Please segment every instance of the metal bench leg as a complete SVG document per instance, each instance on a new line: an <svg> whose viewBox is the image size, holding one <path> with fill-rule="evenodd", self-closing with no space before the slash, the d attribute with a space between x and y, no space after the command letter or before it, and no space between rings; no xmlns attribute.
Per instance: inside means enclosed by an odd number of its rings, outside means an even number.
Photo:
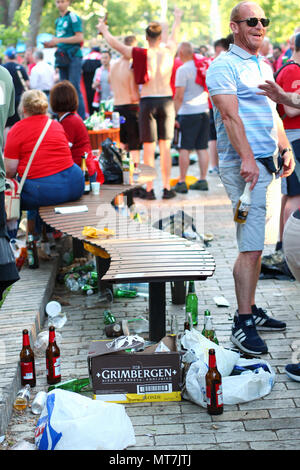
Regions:
<svg viewBox="0 0 300 470"><path fill-rule="evenodd" d="M165 336L166 332L166 299L165 282L150 282L149 285L149 340L157 342L161 340Z"/></svg>
<svg viewBox="0 0 300 470"><path fill-rule="evenodd" d="M76 258L80 258L85 256L85 251L84 249L82 240L76 239L77 238L72 238L73 257Z"/></svg>
<svg viewBox="0 0 300 470"><path fill-rule="evenodd" d="M106 273L109 268L110 264L110 258L102 258L98 256L96 256L96 266L98 277L98 287L99 293L107 288L111 290L112 292L113 288L112 287L112 283L111 283L107 281L102 281L101 279L105 273Z"/></svg>
<svg viewBox="0 0 300 470"><path fill-rule="evenodd" d="M178 305L180 305L185 304L186 298L186 282L184 281L175 281L170 283L171 285L172 303Z"/></svg>

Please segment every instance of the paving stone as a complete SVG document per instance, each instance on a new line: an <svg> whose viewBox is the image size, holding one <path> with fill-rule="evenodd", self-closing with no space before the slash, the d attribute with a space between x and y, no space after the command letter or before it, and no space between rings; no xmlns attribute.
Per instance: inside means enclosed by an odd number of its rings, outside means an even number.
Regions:
<svg viewBox="0 0 300 470"><path fill-rule="evenodd" d="M271 279L259 281L256 300L258 305L268 309L269 314L288 323L287 331L262 333L262 337L267 341L269 353L263 356L271 365L276 373L275 387L267 397L250 402L224 407L224 413L219 416L209 416L204 408L185 400L178 402L126 404L125 409L133 424L136 434L136 444L128 450L150 450L156 452L181 450L187 452L197 450L300 450L300 393L299 384L290 380L284 372L285 365L292 360L293 346L298 340L300 353L300 284L293 282ZM32 340L42 330L47 330L44 308L50 298L60 296L66 302L62 309L67 315L68 321L61 331L62 337L61 351L63 378L85 377L87 373L86 356L90 341L104 337L103 310L110 307L118 319L132 318L139 314L148 315L148 301L142 298L130 299L117 299L112 305L99 302L95 296L87 297L69 293L61 284L54 285L56 266L52 263L42 263L39 270L21 269L21 280L13 286L0 312L0 435L6 436L0 450L9 448L8 444L23 440L34 441L34 428L38 418L31 413L30 408L21 413L12 410L12 402L20 384L17 360L21 344L21 331L25 324L30 329ZM208 177L210 190L206 193L191 191L186 195L179 195L170 202L136 200L137 207L143 209L159 203L165 207L179 208L191 214L193 207L204 207L204 227L196 223L200 233L213 232L214 239L207 248L215 258L217 267L213 277L204 282L196 282L196 290L199 300L199 327L201 328L203 311L208 307L211 311L219 340L222 345L232 347L230 340L232 319L236 306L232 270L237 251L231 207L218 177ZM183 307L171 303L170 285L166 285L167 305L167 328L169 332L171 315L176 313L179 325L183 325L185 312ZM37 386L32 392L31 402L38 390L47 390L44 356L36 356ZM217 307L213 299L216 295L222 295L231 303L229 308ZM274 245L266 245L265 254L272 253ZM160 190L161 180L159 177L155 184L155 191ZM172 168L172 174L177 177L178 169ZM197 174L197 168L191 167L191 174ZM7 354L6 361L2 361L3 353Z"/></svg>

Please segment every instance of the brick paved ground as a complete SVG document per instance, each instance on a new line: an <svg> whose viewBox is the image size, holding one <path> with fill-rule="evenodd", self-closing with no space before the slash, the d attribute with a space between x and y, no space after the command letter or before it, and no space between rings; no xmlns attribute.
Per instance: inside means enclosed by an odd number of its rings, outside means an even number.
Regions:
<svg viewBox="0 0 300 470"><path fill-rule="evenodd" d="M300 384L289 380L284 371L284 366L292 360L293 349L300 337L300 286L294 282L273 280L258 281L257 303L268 310L271 315L288 323L286 332L262 333L263 338L267 341L269 353L263 357L270 362L276 372L276 381L272 392L264 398L239 405L225 407L223 415L210 418L205 409L187 401L164 403L130 404L125 408L132 421L136 435L136 446L129 450L148 449L155 450L252 449L279 450L300 449ZM212 232L214 237L209 250L215 258L217 268L214 276L205 282L196 282L196 288L199 300L200 324L202 311L206 308L211 309L219 341L224 346L231 345L229 338L233 313L236 308L232 275L232 265L237 253L232 215L228 200L218 177L209 177L210 190L206 193L191 192L187 195L182 195L171 201L137 202L141 210L158 205L165 208L175 204L189 213L193 213L193 207L204 207L204 231L201 219L197 220L199 231ZM12 412L11 417L9 407L18 384L16 368L16 363L20 345L22 328L35 323L35 314L37 310L41 311L52 287L55 267L53 263L44 263L39 271L22 270L22 281L15 285L3 306L11 312L0 311L0 341L10 337L14 344L9 351L9 361L0 363L1 376L0 383L0 407L3 424L10 417L4 440L0 449L8 449L12 444L24 440L32 442L36 418L28 409L24 413ZM96 296L86 297L68 293L62 286L56 285L53 294L63 297L67 304L63 308L69 319L61 331L62 339L61 350L63 379L87 376L86 354L90 340L104 337L102 313L106 305L99 303ZM147 302L141 298L116 300L112 306L112 311L120 320L139 314L147 315ZM178 314L179 325L183 325L184 313L182 306L171 305L170 286L167 285L167 329L170 324L170 315ZM44 357L36 357L37 391L46 389ZM230 303L230 308L218 308L213 301L214 295L223 295ZM161 183L159 179L155 184L157 195L161 194ZM194 164L190 169L190 174L198 174ZM172 168L173 175L177 176L179 168ZM271 252L274 246L267 246L265 253ZM26 308L30 298L33 305Z"/></svg>

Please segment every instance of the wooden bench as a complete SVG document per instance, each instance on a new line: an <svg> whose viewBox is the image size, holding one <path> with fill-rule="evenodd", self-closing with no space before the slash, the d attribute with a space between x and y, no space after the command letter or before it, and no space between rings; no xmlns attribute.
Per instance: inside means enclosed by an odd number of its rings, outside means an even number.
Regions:
<svg viewBox="0 0 300 470"><path fill-rule="evenodd" d="M88 212L77 213L68 215L56 214L53 209L60 206L50 206L40 208L40 216L46 224L84 243L84 248L96 255L96 262L100 289L110 284L133 282L142 283L149 282L149 340L158 342L166 333L165 317L166 311L166 297L165 286L166 282L175 283L175 288L182 286L184 281L193 280L205 280L214 274L215 263L213 258L204 248L201 244L190 242L185 239L153 227L149 224L143 224L129 218L120 215L112 204L116 196L123 192L125 197L131 198L132 186L120 185L102 185L99 197L92 194L82 196L78 201L60 205L64 206L88 205ZM109 237L89 238L82 235L83 226L92 226L98 229L108 228L114 230L114 235Z"/></svg>

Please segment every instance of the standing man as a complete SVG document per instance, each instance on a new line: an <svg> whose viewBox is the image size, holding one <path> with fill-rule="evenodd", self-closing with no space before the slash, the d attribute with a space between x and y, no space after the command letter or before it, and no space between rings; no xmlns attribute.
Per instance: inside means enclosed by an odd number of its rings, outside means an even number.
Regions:
<svg viewBox="0 0 300 470"><path fill-rule="evenodd" d="M139 106L139 94L138 85L135 84L133 72L131 66L131 61L122 55L119 59L115 61L111 67L109 78L114 98L114 111L125 117L125 122L120 124L120 141L124 148L130 152L134 163L139 163L140 157L140 146L138 122ZM137 43L135 35L125 36L124 43L125 45L135 47Z"/></svg>
<svg viewBox="0 0 300 470"><path fill-rule="evenodd" d="M48 48L57 47L55 65L59 70L60 80L69 80L74 86L77 92L79 101L78 114L85 120L85 109L82 94L80 89L82 58L81 46L84 40L82 29L82 23L80 18L75 13L68 10L71 0L55 0L56 6L58 8L60 16L55 23L56 31L55 36L51 40L44 43L44 47Z"/></svg>
<svg viewBox="0 0 300 470"><path fill-rule="evenodd" d="M190 151L196 150L198 157L200 175L200 179L189 187L191 189L204 190L208 190L208 184L206 178L209 161L208 145L209 129L209 118L208 95L202 86L196 83L197 69L193 59L194 53L192 45L188 42L184 42L179 45L178 53L183 65L178 68L176 72L175 86L176 90L174 99L175 105L175 111L178 117L177 120L180 126L181 136L179 156L179 161L180 175L179 180L175 187L176 193L187 193L188 189L185 180L190 161Z"/></svg>
<svg viewBox="0 0 300 470"><path fill-rule="evenodd" d="M264 246L267 194L275 183L278 150L283 160L283 176L288 176L293 172L295 164L292 152L274 103L270 102L266 97L258 94L258 85L266 79L273 80L272 68L257 54L264 39L269 22L260 6L252 2L241 2L234 7L231 13L230 24L234 37L234 41L229 50L212 63L207 72L206 81L213 103L218 145L220 177L235 210L246 183L250 183L251 197L251 207L245 225L237 224L237 239L239 252L233 271L238 309L233 322L231 341L243 351L255 355L268 352L266 343L258 335L257 330L285 330L286 324L268 316L262 308L257 308L255 301L255 293L260 271L261 256Z"/></svg>
<svg viewBox="0 0 300 470"><path fill-rule="evenodd" d="M36 64L32 69L30 76L30 85L31 89L38 89L44 92L49 99L50 91L54 84L54 78L55 72L53 66L44 61L44 55L42 51L38 50L34 52L34 57Z"/></svg>
<svg viewBox="0 0 300 470"><path fill-rule="evenodd" d="M140 95L139 129L144 151L144 163L152 167L155 163L155 150L157 138L160 151L160 161L163 185L163 199L169 199L175 197L176 193L170 189L170 178L172 162L170 151L171 142L174 134L175 112L170 83L176 49L176 37L181 21L182 12L175 8L173 29L167 43L162 46L162 28L159 23L153 22L146 28L146 39L148 43L148 49L136 48L125 45L110 34L107 25L100 18L97 28L111 47L115 49L128 59L133 58L133 66L136 75L137 70L142 79L138 82L142 84ZM153 189L153 182L148 182L146 199L156 199Z"/></svg>
<svg viewBox="0 0 300 470"><path fill-rule="evenodd" d="M7 119L6 127L9 128L21 119L18 113L18 107L20 102L21 96L23 92L29 89L29 78L27 73L24 67L17 62L16 52L13 47L9 47L5 52L5 62L3 65L8 71L13 79L13 83L15 91L14 95L15 99L15 113Z"/></svg>
<svg viewBox="0 0 300 470"><path fill-rule="evenodd" d="M93 80L92 87L95 91L93 102L93 107L98 111L99 109L100 101L105 101L111 99L113 95L109 80L110 67L111 59L111 52L107 50L103 50L101 54L101 66L96 69Z"/></svg>
<svg viewBox="0 0 300 470"><path fill-rule="evenodd" d="M5 171L2 153L1 150L0 161L0 301L6 288L8 287L19 279L19 275L16 267L15 258L9 243L9 237L7 232L5 206L4 201L5 179ZM14 115L15 96L13 81L10 74L4 67L0 67L0 149L3 149L3 136L4 130L8 117Z"/></svg>

